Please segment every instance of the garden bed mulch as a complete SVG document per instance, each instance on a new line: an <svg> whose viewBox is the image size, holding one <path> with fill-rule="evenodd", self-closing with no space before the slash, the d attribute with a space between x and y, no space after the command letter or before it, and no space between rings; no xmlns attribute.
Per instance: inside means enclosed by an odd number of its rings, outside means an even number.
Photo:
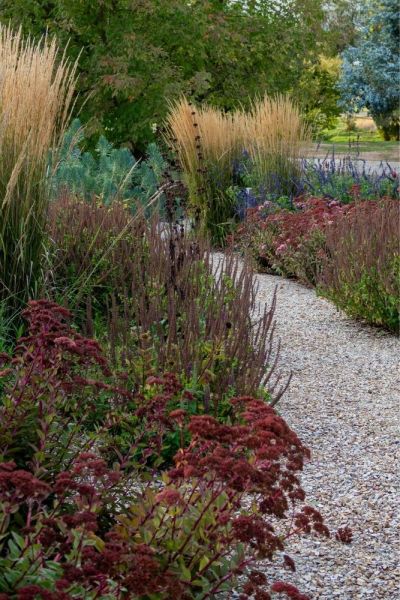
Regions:
<svg viewBox="0 0 400 600"><path fill-rule="evenodd" d="M320 510L333 532L340 526L351 526L354 539L349 546L336 541L307 537L290 541L286 550L296 562L296 573L283 572L276 566L270 570L271 576L293 583L314 599L392 599L400 596L400 549L398 500L400 496L399 460L400 456L400 399L399 340L394 336L351 320L338 311L330 302L316 296L315 292L295 282L271 275L258 275L260 305L269 305L274 288L278 285L276 329L282 347L279 364L281 368L294 371L290 387L277 406L278 410L300 437L311 448L312 457L304 472L303 483L308 502Z"/></svg>

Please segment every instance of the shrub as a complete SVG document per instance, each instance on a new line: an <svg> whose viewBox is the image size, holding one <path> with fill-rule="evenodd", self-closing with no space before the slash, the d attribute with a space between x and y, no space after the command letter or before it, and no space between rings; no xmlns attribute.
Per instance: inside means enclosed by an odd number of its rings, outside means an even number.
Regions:
<svg viewBox="0 0 400 600"><path fill-rule="evenodd" d="M398 228L400 213L400 206L398 201L391 199L384 199L376 202L365 202L358 204L344 217L337 219L326 231L326 243L327 255L319 281L322 293L330 298L339 306L351 315L365 319L371 324L383 326L393 331L399 331L400 267Z"/></svg>
<svg viewBox="0 0 400 600"><path fill-rule="evenodd" d="M274 369L272 346L274 299L271 308L257 317L256 287L252 271L248 263L241 267L239 259L230 254L218 268L206 242L188 235L179 227L168 227L154 220L151 224L138 220L134 221L117 202L109 208L99 205L78 204L67 199L52 206L51 236L55 243L56 255L53 272L56 297L66 299L73 310L78 311L86 332L106 336L113 359L126 365L134 381L141 382L150 375L172 369L194 394L192 412L225 410L220 404L227 392L254 394L260 387L268 385L273 389L271 376Z"/></svg>
<svg viewBox="0 0 400 600"><path fill-rule="evenodd" d="M272 99L267 96L253 104L249 112L238 110L228 114L207 106L196 108L184 98L171 105L166 137L179 159L188 187L192 209L211 232L213 240L219 243L223 241L235 217L237 200L228 190L238 182L241 162L248 163L250 187L263 186L267 191L275 186L275 179L279 179L286 192L292 188L293 175L298 172L297 160L300 156L301 144L309 138L309 131L303 122L297 107L284 95Z"/></svg>
<svg viewBox="0 0 400 600"><path fill-rule="evenodd" d="M85 140L84 131L79 120L75 119L65 134L60 152L57 158L57 164L52 180L53 196L56 198L65 193L83 198L88 201L99 200L109 206L114 199L122 200L134 213L138 207L146 208L151 199L161 189L164 178L164 173L168 166L156 144L150 144L147 149L146 159L138 162L128 148L114 148L104 136L100 136L94 154L80 149Z"/></svg>
<svg viewBox="0 0 400 600"><path fill-rule="evenodd" d="M311 285L316 285L322 266L322 260L324 256L325 232L326 228L331 225L338 215L343 213L348 209L335 201L329 201L319 198L298 198L295 203L296 211L283 210L271 213L267 210L266 216L262 206L248 211L248 221L239 230L239 235L242 239L242 245L248 246L257 263L262 269L291 277L295 277L304 283Z"/></svg>
<svg viewBox="0 0 400 600"><path fill-rule="evenodd" d="M308 160L303 160L301 175L295 182L296 195L309 194L331 200L336 200L346 204L354 202L355 199L372 200L382 197L387 197L399 198L399 178L397 172L389 164L385 165L381 164L378 172L367 168L365 161L354 161L350 158L338 160L334 155L312 162Z"/></svg>
<svg viewBox="0 0 400 600"><path fill-rule="evenodd" d="M295 587L279 582L268 582L262 573L252 570L257 560L271 560L278 550L282 552L286 538L303 532L330 535L318 511L305 505L298 475L310 453L286 424L265 402L244 396L232 400L232 423L225 425L210 416L189 417L183 409L170 411L169 400L182 391L172 376L157 378L132 393L124 373L113 374L97 343L78 334L67 324L68 311L47 301L31 302L25 315L29 322L27 337L20 339L13 358L2 354L1 386L0 473L0 598L68 600L74 598L121 600L125 598L212 598L215 594L243 588L243 598L265 598L281 592L299 600L307 599ZM182 432L188 422L189 444L178 450L173 468L157 477L148 462L149 453L157 453L165 431L172 426ZM130 426L130 449L124 454L118 451L117 425L122 426L130 412L144 419ZM102 392L107 398L94 421L90 408L98 405ZM156 429L142 446L144 431L149 436L149 425ZM293 566L293 560L286 556L284 561ZM346 527L346 542L352 533Z"/></svg>
<svg viewBox="0 0 400 600"><path fill-rule="evenodd" d="M9 314L19 309L39 286L45 238L45 226L48 195L46 173L49 151L56 148L66 125L75 84L75 65L71 66L62 56L59 60L56 41L43 40L36 44L30 40L23 40L20 31L16 33L0 25L0 231L0 302L7 301Z"/></svg>
<svg viewBox="0 0 400 600"><path fill-rule="evenodd" d="M329 298L351 315L365 319L373 325L379 325L396 332L399 327L400 270L398 237L399 201L392 198L383 198L376 201L359 199L360 188L354 186L353 191L356 201L348 205L320 198L299 198L294 203L295 211L271 209L270 202L247 211L247 220L239 227L236 235L231 241L252 254L258 266L263 270L296 278L308 285L317 286L319 292Z"/></svg>

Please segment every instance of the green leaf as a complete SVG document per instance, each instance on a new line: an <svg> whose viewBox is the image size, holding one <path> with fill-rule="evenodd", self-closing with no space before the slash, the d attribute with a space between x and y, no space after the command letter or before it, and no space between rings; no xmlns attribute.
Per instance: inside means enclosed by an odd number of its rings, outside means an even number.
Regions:
<svg viewBox="0 0 400 600"><path fill-rule="evenodd" d="M180 563L180 575L182 580L188 582L190 582L192 578L192 576L191 572L185 565L182 560Z"/></svg>
<svg viewBox="0 0 400 600"><path fill-rule="evenodd" d="M208 557L207 556L203 556L200 561L199 564L199 570L202 571L209 563L210 562Z"/></svg>

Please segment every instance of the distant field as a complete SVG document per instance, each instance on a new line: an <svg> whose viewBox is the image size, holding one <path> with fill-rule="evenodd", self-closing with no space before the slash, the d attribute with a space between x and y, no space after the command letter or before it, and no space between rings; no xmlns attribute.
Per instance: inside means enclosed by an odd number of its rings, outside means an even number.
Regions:
<svg viewBox="0 0 400 600"><path fill-rule="evenodd" d="M319 144L315 144L310 150L311 156L324 156L333 152L338 155L348 155L353 157L358 156L371 160L384 160L398 162L400 161L400 146L398 142L387 142L383 141L373 142L367 142L351 143L347 142L324 142Z"/></svg>
<svg viewBox="0 0 400 600"><path fill-rule="evenodd" d="M347 131L344 119L340 119L336 128L328 131L324 131L320 142L316 142L310 149L312 156L323 156L329 153L335 152L335 154L355 156L359 155L366 159L373 160L386 160L394 162L399 162L400 158L400 144L396 141L384 141L378 131L372 119L366 116L356 118L356 123L357 129L354 131Z"/></svg>

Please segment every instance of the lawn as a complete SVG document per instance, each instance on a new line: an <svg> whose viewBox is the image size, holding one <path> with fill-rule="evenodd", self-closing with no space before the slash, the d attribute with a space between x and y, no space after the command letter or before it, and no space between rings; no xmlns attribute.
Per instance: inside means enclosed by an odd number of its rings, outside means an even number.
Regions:
<svg viewBox="0 0 400 600"><path fill-rule="evenodd" d="M357 155L374 160L380 160L399 161L399 141L385 141L375 127L371 118L367 118L356 119L356 129L352 131L348 131L344 120L340 119L336 127L332 129L324 131L314 150L316 156L321 156L333 151L338 154L349 154L353 156Z"/></svg>

